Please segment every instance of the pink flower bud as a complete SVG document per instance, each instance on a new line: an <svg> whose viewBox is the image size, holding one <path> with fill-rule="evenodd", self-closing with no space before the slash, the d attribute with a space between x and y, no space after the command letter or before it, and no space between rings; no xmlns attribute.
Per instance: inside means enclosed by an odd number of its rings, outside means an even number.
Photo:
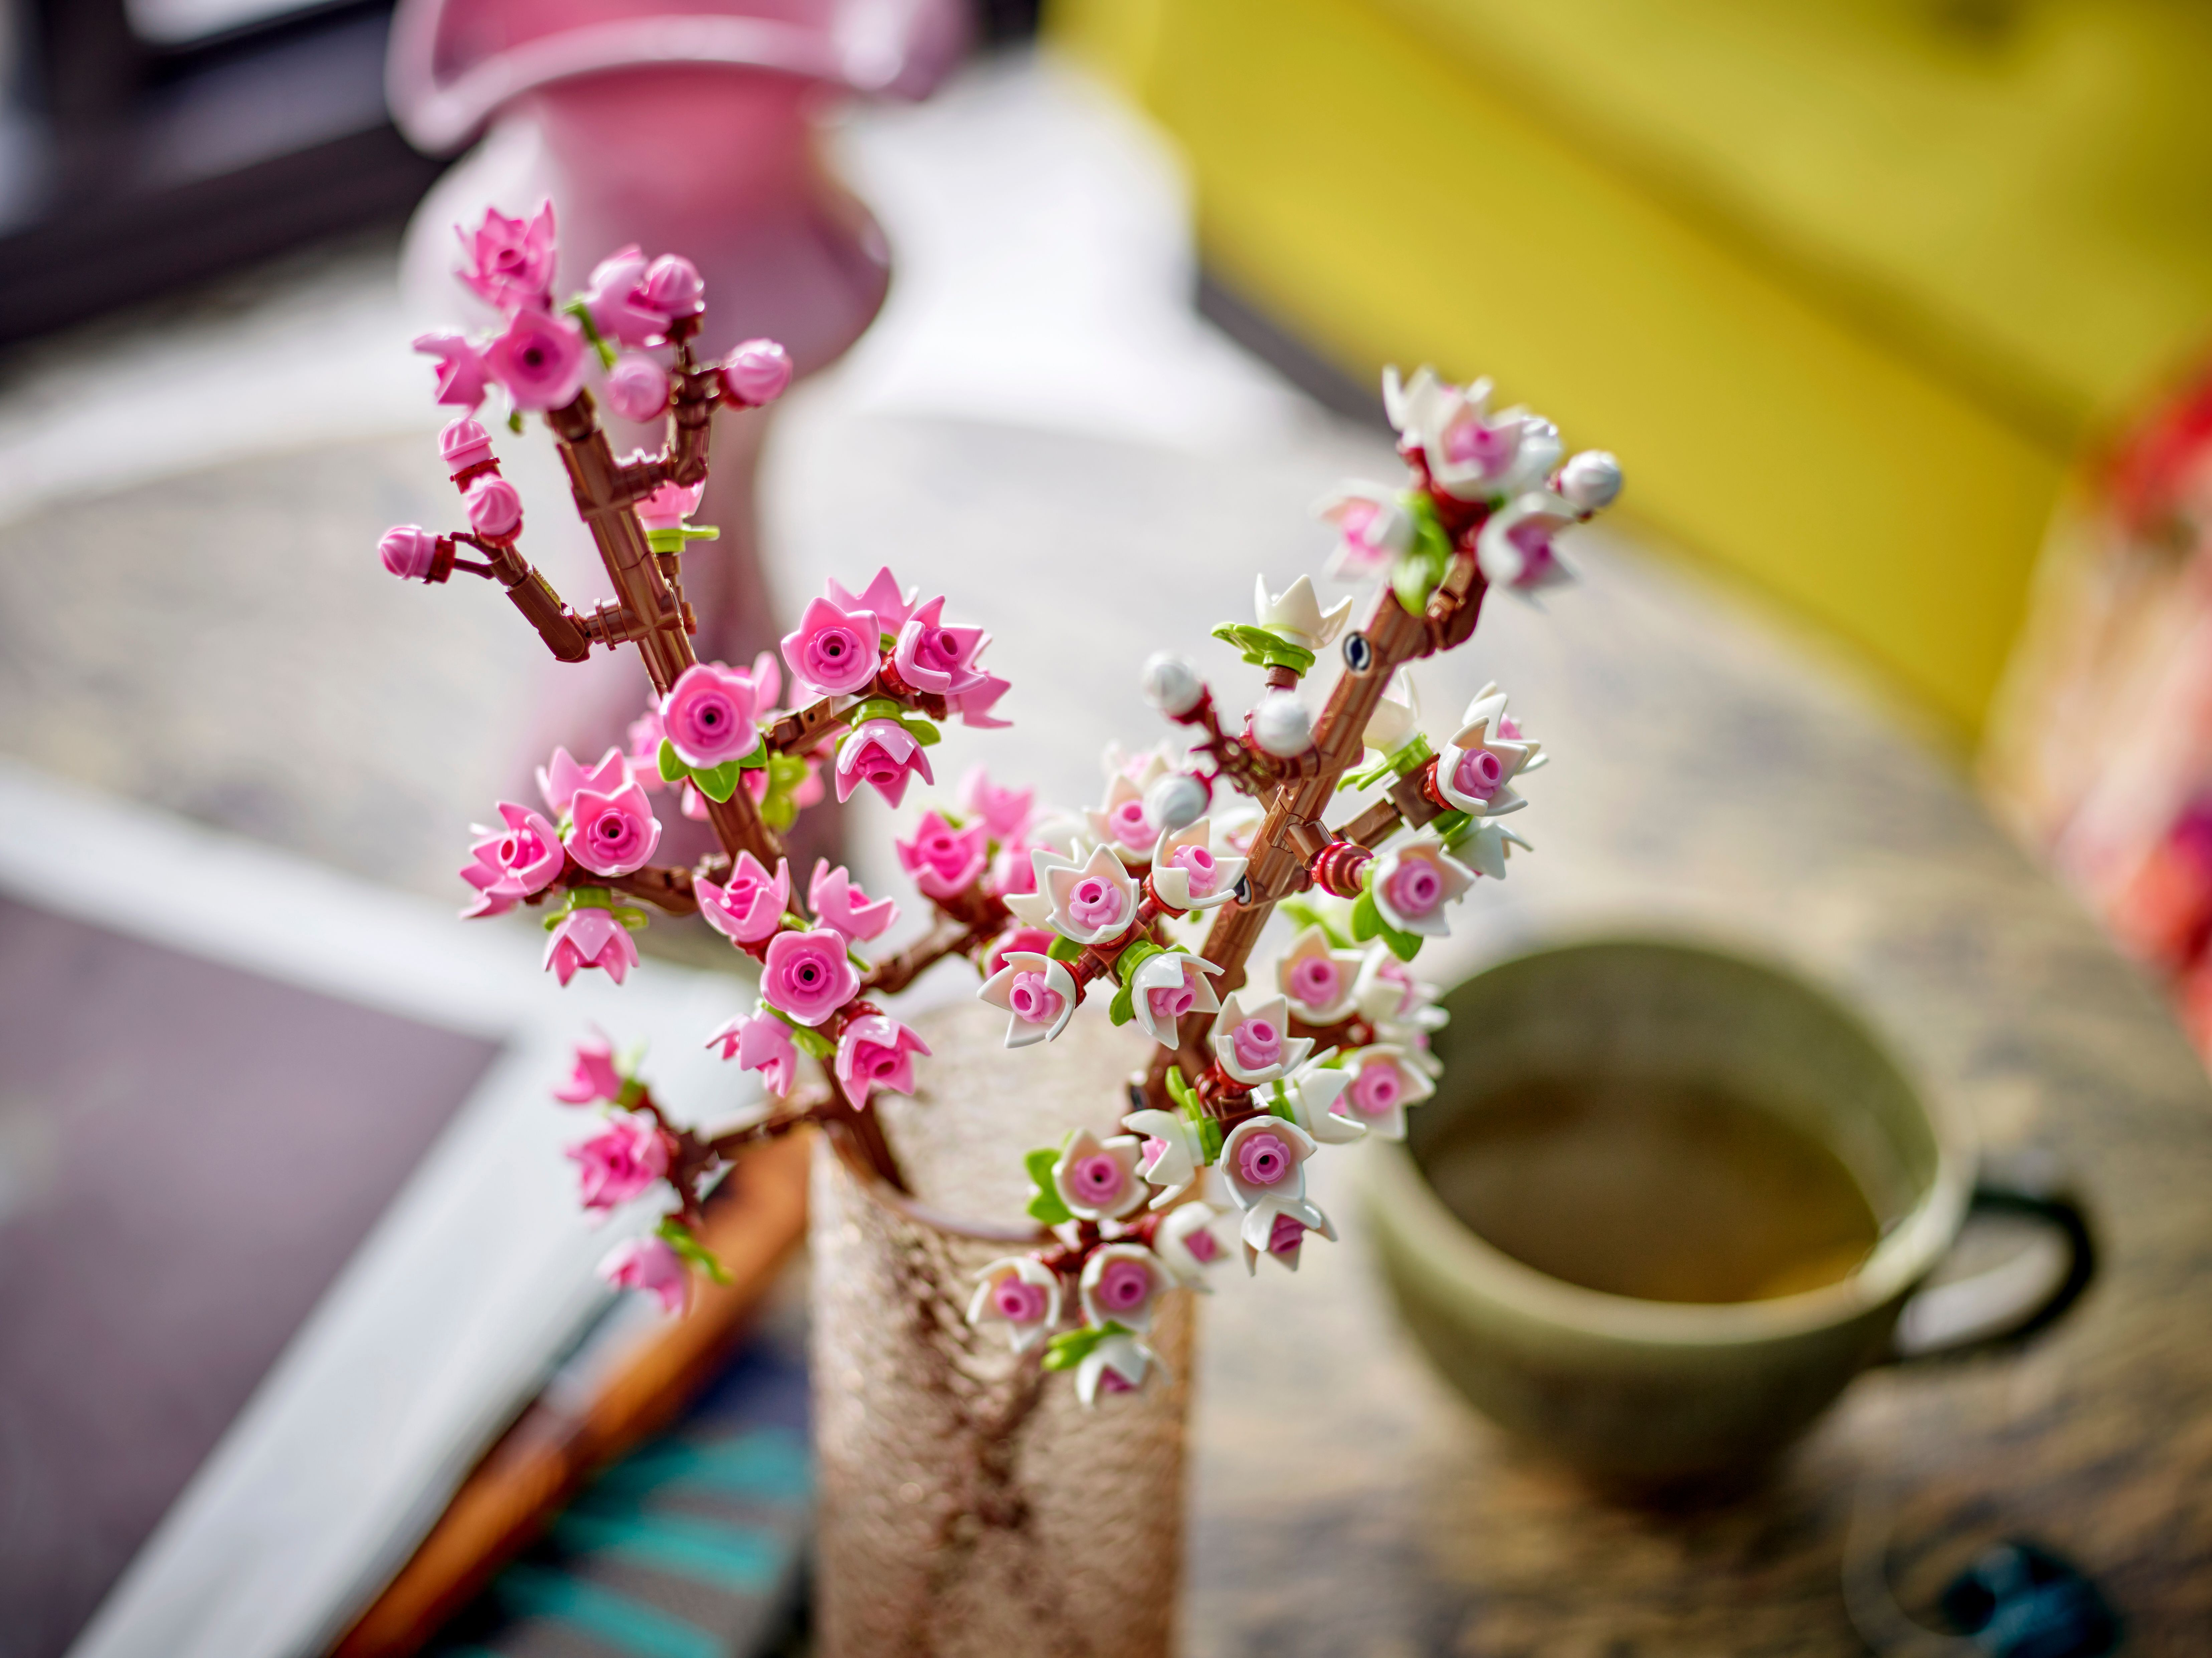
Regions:
<svg viewBox="0 0 2212 1658"><path fill-rule="evenodd" d="M1286 1214L1277 1213L1271 1228L1268 1247L1270 1253L1278 1256L1295 1256L1300 1247L1304 1233L1307 1229L1303 1223Z"/></svg>
<svg viewBox="0 0 2212 1658"><path fill-rule="evenodd" d="M757 407L775 401L787 387L793 374L792 361L782 346L771 339L753 339L740 343L721 364L720 377L725 398L741 407Z"/></svg>
<svg viewBox="0 0 2212 1658"><path fill-rule="evenodd" d="M1050 987L1044 974L1036 972L1017 973L1012 980L1010 999L1012 1009L1018 1017L1030 1023L1048 1024L1057 1018L1066 1001L1062 994Z"/></svg>
<svg viewBox="0 0 2212 1658"><path fill-rule="evenodd" d="M1042 1286L1029 1283L1010 1272L998 1282L993 1291L993 1304L1001 1317L1010 1323L1019 1325L1033 1323L1043 1316L1047 1305L1047 1294Z"/></svg>
<svg viewBox="0 0 2212 1658"><path fill-rule="evenodd" d="M1158 840L1158 832L1154 827L1141 799L1125 799L1106 813L1108 829L1116 841L1128 848L1149 852Z"/></svg>
<svg viewBox="0 0 2212 1658"><path fill-rule="evenodd" d="M1352 1105L1362 1115L1378 1116L1386 1114L1402 1100L1405 1090L1404 1078L1395 1062L1376 1057L1364 1063L1347 1090Z"/></svg>
<svg viewBox="0 0 2212 1658"><path fill-rule="evenodd" d="M955 830L939 812L926 813L912 841L894 841L894 849L903 869L914 878L923 896L936 899L951 899L981 879L989 864L987 827L980 822L963 830Z"/></svg>
<svg viewBox="0 0 2212 1658"><path fill-rule="evenodd" d="M1152 1274L1137 1260L1120 1260L1108 1266L1101 1275L1094 1293L1098 1303L1114 1312L1127 1313L1141 1307L1151 1296L1153 1285Z"/></svg>
<svg viewBox="0 0 2212 1658"><path fill-rule="evenodd" d="M761 993L770 1004L805 1026L817 1026L859 991L860 976L848 958L843 937L833 929L823 928L804 932L782 931L769 941L763 970Z"/></svg>
<svg viewBox="0 0 2212 1658"><path fill-rule="evenodd" d="M1390 878L1387 893L1392 906L1404 917L1425 916L1436 909L1443 898L1443 881L1433 864L1425 859L1408 858L1402 859Z"/></svg>
<svg viewBox="0 0 2212 1658"><path fill-rule="evenodd" d="M1273 1133L1262 1133L1248 1136L1238 1148L1237 1159L1239 1176L1249 1185L1270 1186L1280 1181L1294 1167L1294 1161L1283 1139Z"/></svg>
<svg viewBox="0 0 2212 1658"><path fill-rule="evenodd" d="M1288 992L1292 999L1309 1008L1327 1008L1338 1000L1342 993L1341 974L1336 964L1322 956L1307 956L1298 960L1291 971Z"/></svg>
<svg viewBox="0 0 2212 1658"><path fill-rule="evenodd" d="M488 540L503 542L511 539L521 528L522 516L520 496L513 485L499 476L488 474L477 477L465 491L464 502L473 530Z"/></svg>
<svg viewBox="0 0 2212 1658"><path fill-rule="evenodd" d="M378 545L384 567L392 574L404 580L417 580L428 583L438 580L439 538L418 525L398 525L386 531Z"/></svg>
<svg viewBox="0 0 2212 1658"><path fill-rule="evenodd" d="M688 1297L688 1274L682 1259L670 1244L657 1236L624 1241L603 1258L598 1270L602 1278L617 1287L645 1291L657 1296L664 1313L672 1315L683 1310Z"/></svg>
<svg viewBox="0 0 2212 1658"><path fill-rule="evenodd" d="M453 475L493 459L492 446L484 426L465 416L453 421L441 429L439 439L441 454L449 473Z"/></svg>
<svg viewBox="0 0 2212 1658"><path fill-rule="evenodd" d="M604 1132L568 1149L567 1156L579 1164L580 1199L586 1209L608 1211L645 1193L666 1173L669 1166L669 1141L648 1117L623 1111L615 1114Z"/></svg>
<svg viewBox="0 0 2212 1658"><path fill-rule="evenodd" d="M1455 788L1462 794L1485 799L1492 798L1504 781L1504 767L1498 756L1486 750L1477 749L1463 752L1453 773L1452 780Z"/></svg>
<svg viewBox="0 0 2212 1658"><path fill-rule="evenodd" d="M569 1078L553 1091L553 1098L565 1104L584 1105L600 1100L614 1101L620 1096L625 1080L617 1067L611 1043L603 1036L580 1042L574 1050L573 1072Z"/></svg>
<svg viewBox="0 0 2212 1658"><path fill-rule="evenodd" d="M1165 860L1170 866L1183 869L1188 873L1188 890L1192 898L1202 898L1211 896L1217 886L1216 862L1206 848L1198 846L1185 846L1178 848Z"/></svg>
<svg viewBox="0 0 2212 1658"><path fill-rule="evenodd" d="M1187 973L1183 981L1177 986L1154 988L1146 992L1147 1002L1156 1023L1164 1026L1174 1021L1178 1021L1190 1011L1196 997Z"/></svg>
<svg viewBox="0 0 2212 1658"><path fill-rule="evenodd" d="M1121 890L1102 878L1092 876L1078 882L1070 891L1067 906L1070 915L1086 930L1118 927L1127 920L1127 899Z"/></svg>
<svg viewBox="0 0 2212 1658"><path fill-rule="evenodd" d="M672 318L690 315L702 309L703 300L703 281L696 267L682 255L665 254L653 261L645 272L642 287L646 305Z"/></svg>
<svg viewBox="0 0 2212 1658"><path fill-rule="evenodd" d="M458 274L467 287L489 302L510 313L520 307L542 307L549 303L556 254L554 212L550 200L542 204L530 221L513 219L489 209L474 233L456 226L468 263Z"/></svg>
<svg viewBox="0 0 2212 1658"><path fill-rule="evenodd" d="M658 419L668 408L671 382L665 371L652 359L637 353L627 353L621 356L605 375L605 389L607 403L616 414L633 422L646 422Z"/></svg>
<svg viewBox="0 0 2212 1658"><path fill-rule="evenodd" d="M1127 1178L1120 1162L1109 1153L1100 1152L1078 1161L1070 1172L1070 1181L1089 1206L1103 1208L1113 1203L1121 1192Z"/></svg>
<svg viewBox="0 0 2212 1658"><path fill-rule="evenodd" d="M1239 1065L1249 1071L1262 1071L1280 1062L1282 1052L1282 1032L1270 1021L1257 1017L1246 1020L1237 1027L1231 1038Z"/></svg>

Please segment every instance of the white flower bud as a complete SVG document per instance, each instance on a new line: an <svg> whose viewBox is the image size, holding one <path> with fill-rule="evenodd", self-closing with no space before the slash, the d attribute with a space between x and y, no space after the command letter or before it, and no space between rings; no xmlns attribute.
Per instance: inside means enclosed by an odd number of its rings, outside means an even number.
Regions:
<svg viewBox="0 0 2212 1658"><path fill-rule="evenodd" d="M1292 692L1277 691L1264 696L1252 711L1251 731L1254 740L1263 751L1277 758L1288 759L1299 756L1313 746L1311 717Z"/></svg>
<svg viewBox="0 0 2212 1658"><path fill-rule="evenodd" d="M1172 773L1158 779L1144 795L1146 815L1158 829L1169 834L1186 827L1205 814L1210 803L1210 791L1199 779L1188 774Z"/></svg>
<svg viewBox="0 0 2212 1658"><path fill-rule="evenodd" d="M1144 667L1141 682L1143 695L1157 709L1171 718L1177 718L1194 709L1205 695L1205 685L1188 662L1171 653L1161 652L1150 656Z"/></svg>
<svg viewBox="0 0 2212 1658"><path fill-rule="evenodd" d="M1576 453L1561 470L1558 482L1559 493L1578 513L1587 515L1604 509L1615 500L1623 484L1622 472L1617 459L1610 452L1593 450Z"/></svg>

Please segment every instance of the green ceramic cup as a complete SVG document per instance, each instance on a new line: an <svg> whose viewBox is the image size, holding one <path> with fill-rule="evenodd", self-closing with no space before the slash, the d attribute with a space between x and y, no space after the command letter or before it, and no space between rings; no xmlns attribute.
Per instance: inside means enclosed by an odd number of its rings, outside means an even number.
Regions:
<svg viewBox="0 0 2212 1658"><path fill-rule="evenodd" d="M1367 1209L1386 1273L1408 1327L1445 1377L1496 1423L1605 1482L1650 1485L1739 1472L1771 1458L1805 1429L1860 1370L1877 1363L1988 1346L2050 1323L2082 1291L2094 1267L2088 1231L2070 1199L1978 1180L1971 1126L1914 1085L1864 1023L1830 996L1778 968L1687 942L1621 939L1549 948L1491 967L1449 993L1450 1023L1436 1043L1446 1067L1436 1096L1411 1114L1406 1144L1376 1143L1362 1160ZM1464 1119L1527 1084L1583 1079L1666 1090L1712 1086L1770 1112L1835 1154L1860 1190L1880 1230L1854 1270L1817 1288L1765 1299L1706 1303L1646 1300L1598 1291L1534 1269L1477 1235L1440 1198L1425 1169ZM2011 1210L2045 1221L2062 1247L2045 1252L2048 1270L2008 1268L1922 1291L1975 1206Z"/></svg>

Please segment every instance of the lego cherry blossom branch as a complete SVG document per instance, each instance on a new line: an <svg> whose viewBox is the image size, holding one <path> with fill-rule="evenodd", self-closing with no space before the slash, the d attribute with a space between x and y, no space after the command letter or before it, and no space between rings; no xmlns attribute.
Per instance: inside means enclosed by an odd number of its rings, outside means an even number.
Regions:
<svg viewBox="0 0 2212 1658"><path fill-rule="evenodd" d="M392 574L435 586L460 571L497 581L559 660L635 648L653 689L627 744L586 766L558 749L537 777L544 810L506 801L471 847L470 917L539 909L548 937L544 963L563 986L588 969L624 980L650 905L671 915L698 914L759 973L755 1010L706 1036L707 1046L764 1079L773 1102L748 1119L711 1133L683 1126L603 1041L582 1043L562 1102L604 1109L606 1125L574 1149L587 1210L656 1199L665 1210L658 1230L610 1256L607 1274L681 1305L691 1265L715 1270L696 1238L701 1202L744 1145L810 1123L823 1124L893 1185L901 1174L868 1106L881 1091L913 1092L915 1060L927 1047L878 1003L937 962L963 955L986 969L1016 936L1004 898L1030 883L1030 796L971 775L963 793L975 820L933 811L897 854L935 918L919 940L872 961L867 955L897 926L899 905L864 893L844 869L817 863L801 897L779 838L803 809L869 785L896 808L912 781L935 782L929 756L948 720L988 730L1007 683L981 668L985 630L945 618L942 598L921 600L883 568L856 592L832 580L772 653L744 668L697 660L682 569L689 544L716 532L691 521L709 471L714 410L758 408L781 393L791 372L781 346L752 339L715 362L699 360L704 285L687 260L625 248L593 268L584 291L556 303L554 220L549 205L526 222L491 213L463 236L463 283L502 313L501 330L483 338L447 331L416 341L438 363L437 398L461 411L441 434L441 452L469 525L445 534L402 525L382 538L381 558ZM588 610L567 604L520 551L525 513L476 412L496 394L516 434L533 414L550 429L613 595ZM720 849L689 868L652 862L663 838L654 795L710 823ZM598 423L597 395L629 420L665 423L659 450L617 459Z"/></svg>
<svg viewBox="0 0 2212 1658"><path fill-rule="evenodd" d="M1117 1137L1078 1136L1030 1156L1033 1213L1054 1242L987 1268L969 1320L1003 1324L1020 1350L1043 1340L1048 1367L1073 1369L1083 1400L1142 1385L1158 1362L1142 1339L1161 1289L1198 1279L1223 1248L1214 1222L1232 1213L1248 1270L1264 1254L1295 1269L1308 1233L1334 1238L1332 1223L1306 1193L1304 1166L1322 1145L1404 1133L1404 1112L1434 1090L1428 1038L1443 1015L1407 965L1478 878L1504 878L1509 847L1528 845L1501 821L1527 804L1514 784L1544 761L1493 685L1479 694L1439 751L1422 732L1407 666L1469 641L1492 586L1528 592L1565 579L1553 537L1612 503L1621 483L1617 462L1598 451L1565 459L1556 428L1522 409L1491 413L1488 382L1450 386L1425 367L1407 384L1387 374L1384 398L1410 475L1404 487L1352 485L1322 506L1340 536L1334 574L1380 583L1354 628L1351 598L1324 611L1305 576L1279 595L1259 585L1254 621L1213 630L1264 675L1266 692L1238 724L1224 720L1215 692L1179 657L1156 655L1144 671L1146 695L1193 740L1128 763L1112 757L1106 801L1068 852L1035 851L1036 890L1006 901L1046 943L1010 952L979 994L1008 1011L1010 1047L1058 1035L1091 983L1115 982L1109 1017L1140 1026L1158 1049ZM1273 969L1273 993L1253 995L1247 973L1263 927L1279 905L1302 924ZM1342 666L1314 717L1297 693L1339 637ZM1340 825L1324 820L1342 788L1381 794ZM1260 804L1214 825L1209 810L1223 787ZM1178 932L1201 915L1207 927L1195 952Z"/></svg>

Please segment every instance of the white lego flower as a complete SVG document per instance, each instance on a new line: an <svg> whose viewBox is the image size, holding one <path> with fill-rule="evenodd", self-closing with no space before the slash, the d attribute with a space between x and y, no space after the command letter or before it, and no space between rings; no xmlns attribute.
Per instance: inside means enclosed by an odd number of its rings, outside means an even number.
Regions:
<svg viewBox="0 0 2212 1658"><path fill-rule="evenodd" d="M1030 1256L1002 1258L986 1266L978 1275L980 1280L965 1315L969 1326L979 1327L991 1321L1006 1325L1015 1351L1023 1352L1047 1335L1060 1319L1061 1290L1058 1275Z"/></svg>
<svg viewBox="0 0 2212 1658"><path fill-rule="evenodd" d="M1334 949L1322 927L1312 925L1298 933L1276 964L1277 982L1296 1018L1310 1026L1325 1026L1338 1023L1353 1011L1355 991L1365 955L1362 950Z"/></svg>
<svg viewBox="0 0 2212 1658"><path fill-rule="evenodd" d="M1065 965L1039 952L1008 951L1000 969L980 986L977 999L1011 1013L1005 1046L1016 1048L1056 1038L1066 1027L1080 1000L1080 991Z"/></svg>
<svg viewBox="0 0 2212 1658"><path fill-rule="evenodd" d="M1246 1010L1235 993L1224 999L1209 1039L1217 1061L1230 1078L1247 1088L1276 1079L1305 1060L1315 1046L1312 1038L1292 1038L1287 1035L1288 1002L1279 995Z"/></svg>
<svg viewBox="0 0 2212 1658"><path fill-rule="evenodd" d="M1202 817L1180 829L1162 835L1150 854L1152 890L1161 903L1172 909L1188 912L1211 909L1231 901L1247 866L1247 858L1217 851L1210 820Z"/></svg>
<svg viewBox="0 0 2212 1658"><path fill-rule="evenodd" d="M1255 611L1259 625L1309 650L1316 652L1336 638L1349 616L1352 601L1348 596L1325 611L1321 607L1310 578L1302 574L1282 594L1270 595L1264 574L1255 578Z"/></svg>
<svg viewBox="0 0 2212 1658"><path fill-rule="evenodd" d="M1506 712L1508 697L1493 683L1486 685L1467 708L1462 726L1439 755L1435 773L1439 793L1456 809L1477 817L1500 816L1522 807L1527 801L1510 786L1512 779L1544 763L1540 744L1525 738Z"/></svg>

